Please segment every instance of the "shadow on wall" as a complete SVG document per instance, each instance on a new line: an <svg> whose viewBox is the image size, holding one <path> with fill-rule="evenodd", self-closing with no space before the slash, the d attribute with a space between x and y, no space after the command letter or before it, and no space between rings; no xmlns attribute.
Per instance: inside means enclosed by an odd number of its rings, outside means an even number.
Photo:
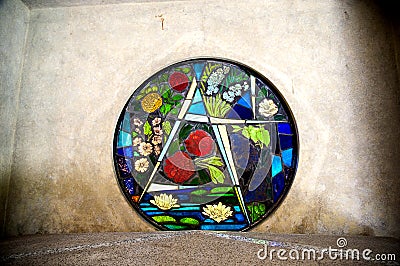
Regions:
<svg viewBox="0 0 400 266"><path fill-rule="evenodd" d="M356 185L356 190L364 190L367 200L361 203L361 208L363 224L368 224L373 226L361 226L362 230L361 234L370 235L383 235L391 232L395 237L400 237L400 213L398 209L400 205L400 198L392 196L400 194L400 165L398 161L400 153L400 89L400 1L375 1L347 1L346 5L351 6L352 13L344 9L344 14L348 22L355 31L345 33L344 38L352 57L346 65L347 72L351 72L353 77L358 75L361 79L352 81L351 85L360 90L352 90L352 97L361 99L353 103L353 113L358 114L358 135L348 137L356 138L358 143L364 142L367 150L356 150L359 159L356 163L359 176L363 177L370 185L366 187L362 184ZM366 19L370 18L366 28L362 28ZM370 84L363 84L366 80Z"/></svg>

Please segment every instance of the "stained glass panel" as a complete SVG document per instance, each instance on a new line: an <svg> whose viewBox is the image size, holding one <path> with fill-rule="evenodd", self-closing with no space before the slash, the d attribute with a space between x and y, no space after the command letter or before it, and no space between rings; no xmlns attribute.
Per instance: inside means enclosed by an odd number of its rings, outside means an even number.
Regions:
<svg viewBox="0 0 400 266"><path fill-rule="evenodd" d="M293 116L287 104L277 89L269 80L253 70L239 63L217 59L194 59L174 64L158 72L137 88L122 111L114 136L114 162L119 185L129 203L148 221L158 228L164 230L227 230L240 231L247 230L268 217L280 204L290 188L296 172L298 157L298 141L297 130Z"/></svg>

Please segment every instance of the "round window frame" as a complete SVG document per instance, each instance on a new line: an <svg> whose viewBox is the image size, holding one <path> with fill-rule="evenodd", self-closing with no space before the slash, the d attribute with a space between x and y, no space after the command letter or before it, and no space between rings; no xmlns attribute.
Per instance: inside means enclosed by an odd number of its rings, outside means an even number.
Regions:
<svg viewBox="0 0 400 266"><path fill-rule="evenodd" d="M112 153L114 174L119 188L125 199L138 215L143 220L150 224L155 228L161 231L186 231L192 229L174 230L169 230L164 227L152 219L141 210L136 202L133 201L131 196L126 189L124 189L123 178L119 178L118 167L116 161L118 135L120 130L120 126L124 120L124 116L132 98L139 92L145 88L149 82L162 73L167 70L188 63L199 61L216 61L233 65L238 67L247 73L259 79L269 87L282 105L288 117L288 122L291 126L293 138L293 156L292 161L294 170L291 176L290 184L285 185L283 190L277 201L256 221L241 230L231 230L231 232L245 232L253 229L268 220L271 216L281 205L286 198L293 185L298 170L300 145L299 138L299 133L296 120L292 110L286 99L281 92L272 81L260 72L245 64L235 60L219 57L195 57L186 59L169 64L159 69L141 83L134 89L121 110L118 117L113 136ZM201 229L194 229L196 230L205 231ZM278 130L275 134L278 135Z"/></svg>

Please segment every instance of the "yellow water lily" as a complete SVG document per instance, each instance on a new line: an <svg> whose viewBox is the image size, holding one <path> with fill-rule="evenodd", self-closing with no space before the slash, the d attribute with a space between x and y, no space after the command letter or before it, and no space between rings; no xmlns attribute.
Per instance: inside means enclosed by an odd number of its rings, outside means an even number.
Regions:
<svg viewBox="0 0 400 266"><path fill-rule="evenodd" d="M233 211L231 211L231 207L223 205L220 201L218 204L219 205L206 205L206 207L203 207L203 212L201 213L209 217L214 220L218 223L227 219L228 219L228 217L232 216Z"/></svg>
<svg viewBox="0 0 400 266"><path fill-rule="evenodd" d="M170 195L163 193L158 196L156 195L154 196L154 200L150 200L150 204L151 202L154 206L155 205L162 210L168 210L174 207L180 207L180 205L176 204L178 200L178 199L173 198L173 197L170 193Z"/></svg>

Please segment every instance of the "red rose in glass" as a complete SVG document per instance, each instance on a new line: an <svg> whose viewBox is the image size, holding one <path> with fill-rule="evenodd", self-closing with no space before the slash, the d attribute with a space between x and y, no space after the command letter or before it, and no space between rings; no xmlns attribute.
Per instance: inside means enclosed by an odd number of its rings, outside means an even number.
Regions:
<svg viewBox="0 0 400 266"><path fill-rule="evenodd" d="M209 154L213 151L214 147L214 142L210 135L206 132L202 130L197 130L195 131L190 133L188 137L184 142L186 148L188 152L196 156L201 156L199 157L205 156Z"/></svg>
<svg viewBox="0 0 400 266"><path fill-rule="evenodd" d="M173 90L174 89L176 91L181 92L187 88L188 86L189 81L187 76L184 74L180 72L175 72L170 76L169 80L169 84Z"/></svg>
<svg viewBox="0 0 400 266"><path fill-rule="evenodd" d="M181 184L185 182L191 178L195 172L195 167L193 161L187 153L179 151L173 155L167 158L165 162L164 168L164 172L167 176L171 180L176 183Z"/></svg>

